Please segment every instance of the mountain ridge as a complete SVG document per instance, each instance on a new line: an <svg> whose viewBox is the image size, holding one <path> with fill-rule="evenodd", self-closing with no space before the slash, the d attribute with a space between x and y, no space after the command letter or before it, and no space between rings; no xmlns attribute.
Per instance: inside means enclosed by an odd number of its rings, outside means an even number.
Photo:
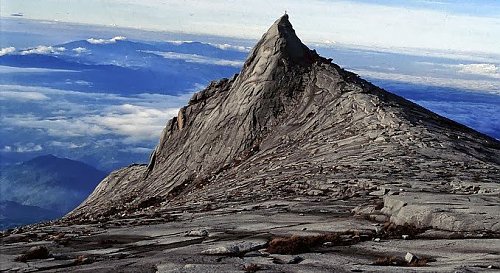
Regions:
<svg viewBox="0 0 500 273"><path fill-rule="evenodd" d="M19 164L6 166L1 168L0 185L1 200L10 201L14 201L22 205L29 205L56 212L61 215L76 207L87 195L93 191L97 183L105 177L106 173L82 162L64 158L60 158L50 154L37 157Z"/></svg>
<svg viewBox="0 0 500 273"><path fill-rule="evenodd" d="M33 223L38 222L51 220L56 219L62 215L57 212L45 209L35 206L25 205L12 201L0 201L0 230L6 229Z"/></svg>
<svg viewBox="0 0 500 273"><path fill-rule="evenodd" d="M147 166L136 165L114 172L103 181L82 205L68 215L68 219L85 219L111 216L123 211L134 212L179 204L220 205L229 202L252 202L252 194L259 193L263 199L286 198L317 193L326 197L351 198L370 188L382 185L410 185L427 190L448 191L456 177L464 176L487 182L494 181L500 174L500 143L494 139L434 113L414 103L379 88L321 57L301 43L286 15L276 21L252 50L240 73L234 77L210 84L206 89L194 95L187 106L180 109L179 114L168 122ZM454 169L457 173L449 173L446 169ZM306 177L300 169L306 170Z"/></svg>

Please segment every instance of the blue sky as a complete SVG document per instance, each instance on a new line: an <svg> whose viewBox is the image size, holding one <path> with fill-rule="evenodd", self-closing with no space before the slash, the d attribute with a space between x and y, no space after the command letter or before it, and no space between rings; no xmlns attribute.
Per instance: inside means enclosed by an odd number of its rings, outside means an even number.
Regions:
<svg viewBox="0 0 500 273"><path fill-rule="evenodd" d="M428 49L438 51L468 52L500 55L500 1L487 0L477 1L384 0L380 1L359 0L355 1L331 1L321 0L301 1L297 0L283 1L253 0L228 1L216 0L211 1L189 0L88 0L84 1L68 0L64 1L56 0L3 0L0 16L7 17L17 13L23 14L23 18L72 22L176 32L202 34L213 34L225 36L257 39L277 17L287 10L298 33L307 42L346 44L380 48L405 49Z"/></svg>

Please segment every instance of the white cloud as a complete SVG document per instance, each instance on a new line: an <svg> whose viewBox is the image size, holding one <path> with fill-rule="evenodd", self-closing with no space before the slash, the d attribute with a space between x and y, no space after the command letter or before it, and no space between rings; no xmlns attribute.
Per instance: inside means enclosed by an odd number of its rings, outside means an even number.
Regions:
<svg viewBox="0 0 500 273"><path fill-rule="evenodd" d="M89 123L82 119L77 119L69 117L40 117L29 114L25 115L20 114L16 115L11 115L2 118L2 123L23 128L38 129L44 130L48 135L60 137L71 137L86 136L106 134L107 133L112 133L95 124Z"/></svg>
<svg viewBox="0 0 500 273"><path fill-rule="evenodd" d="M29 92L31 91L26 92L20 91L22 92L16 91L4 91L0 92L0 100L21 101L38 101L47 100L50 98L45 95L41 93L37 92Z"/></svg>
<svg viewBox="0 0 500 273"><path fill-rule="evenodd" d="M107 109L107 113L100 115L84 117L87 122L95 124L107 130L116 134L122 135L127 137L127 141L132 142L147 140L154 140L158 138L168 119L176 115L178 111L178 108L168 108L164 110L136 105L128 104L123 104L116 106L112 106Z"/></svg>
<svg viewBox="0 0 500 273"><path fill-rule="evenodd" d="M224 50L230 50L242 52L249 52L252 48L253 47L249 47L237 45L233 45L225 43L203 43ZM169 43L176 45L181 45L187 43L187 44L192 43L195 41L185 40L170 40Z"/></svg>
<svg viewBox="0 0 500 273"><path fill-rule="evenodd" d="M173 52L148 51L144 51L144 52L153 54L161 56L167 59L172 59L183 60L187 62L195 63L208 64L226 66L240 67L243 65L243 61L231 60L220 59L207 57L196 54L189 54Z"/></svg>
<svg viewBox="0 0 500 273"><path fill-rule="evenodd" d="M142 93L129 96L128 97L117 94L109 93L105 93L83 92L57 89L46 87L15 85L0 85L0 90L4 91L33 92L40 92L50 97L54 96L59 100L55 106L60 106L61 100L63 98L74 99L79 101L82 99L90 99L95 102L103 101L107 101L111 104L121 103L131 103L142 106L155 105L155 107L179 107L187 103L193 93L189 93L177 96L152 93ZM206 86L200 84L198 88L191 90L194 92ZM93 105L87 104L88 108Z"/></svg>
<svg viewBox="0 0 500 273"><path fill-rule="evenodd" d="M185 43L192 43L195 41L185 40L171 40L167 42L174 44L175 45L181 45Z"/></svg>
<svg viewBox="0 0 500 273"><path fill-rule="evenodd" d="M373 78L385 80L402 82L432 86L447 87L463 89L483 92L487 92L500 95L500 81L477 80L459 79L446 78L423 76L418 76L395 73L389 73L364 70L350 70L365 78Z"/></svg>
<svg viewBox="0 0 500 273"><path fill-rule="evenodd" d="M65 90L57 89L46 87L34 86L12 85L0 85L0 90L5 91L31 92L39 92L44 94L48 96L58 96L58 98L66 97L83 98L98 98L101 100L105 99L114 100L126 100L127 98L116 94L104 93L100 93L84 92Z"/></svg>
<svg viewBox="0 0 500 273"><path fill-rule="evenodd" d="M352 51L361 50L361 52L370 51L371 54L394 53L405 54L413 56L427 57L433 57L473 62L491 62L498 63L500 59L500 53L491 53L476 51L474 52L470 51L446 49L427 48L419 47L421 48L401 47L388 47L372 45L366 46L366 45L338 43L330 44L323 42L316 43L315 42L307 44L313 48L330 48L334 47L341 50L347 50Z"/></svg>
<svg viewBox="0 0 500 273"><path fill-rule="evenodd" d="M41 145L33 143L30 142L25 144L17 143L13 145L8 145L4 146L1 150L3 152L15 152L22 153L31 152L35 152L42 151L43 149L43 147Z"/></svg>
<svg viewBox="0 0 500 273"><path fill-rule="evenodd" d="M123 36L117 36L110 39L103 39L91 38L87 39L87 43L88 42L92 44L110 44L115 43L118 41L124 40L127 38Z"/></svg>
<svg viewBox="0 0 500 273"><path fill-rule="evenodd" d="M91 82L86 81L82 80L74 80L66 79L65 82L65 84L71 85L74 84L82 86L93 86L93 83Z"/></svg>
<svg viewBox="0 0 500 273"><path fill-rule="evenodd" d="M121 149L119 150L123 152L134 153L143 154L147 154L151 153L153 149L152 148L140 147L130 147L132 148Z"/></svg>
<svg viewBox="0 0 500 273"><path fill-rule="evenodd" d="M32 152L39 151L43 150L43 147L41 145L32 143L27 143L26 145L22 146L18 146L16 150L18 152L22 152L20 153L27 152Z"/></svg>
<svg viewBox="0 0 500 273"><path fill-rule="evenodd" d="M13 73L39 73L60 72L80 72L75 70L56 69L40 68L22 67L18 67L4 66L0 65L0 74Z"/></svg>
<svg viewBox="0 0 500 273"><path fill-rule="evenodd" d="M416 64L428 66L431 69L435 71L446 71L456 73L456 78L463 78L464 75L475 76L479 76L491 78L494 83L500 79L500 65L492 63L482 63L460 64L437 63L435 62L416 62ZM463 75L459 75L459 73Z"/></svg>
<svg viewBox="0 0 500 273"><path fill-rule="evenodd" d="M78 48L74 48L71 50L78 54L87 53L89 50L83 47L76 47Z"/></svg>
<svg viewBox="0 0 500 273"><path fill-rule="evenodd" d="M48 143L50 144L48 145L55 147L59 147L72 149L85 147L89 145L85 143L81 144L77 144L72 142L52 141Z"/></svg>
<svg viewBox="0 0 500 273"><path fill-rule="evenodd" d="M483 63L480 63L476 64L460 64L455 66L458 68L458 72L462 73L478 75L489 76L491 77L500 79L500 66L498 66L494 64Z"/></svg>
<svg viewBox="0 0 500 273"><path fill-rule="evenodd" d="M15 52L16 48L14 47L9 47L5 48L1 48L0 51L0 56L2 56Z"/></svg>
<svg viewBox="0 0 500 273"><path fill-rule="evenodd" d="M231 45L226 43L222 44L210 43L208 44L211 45L220 49L225 50L232 50L242 52L249 52L251 49L251 47L240 46L236 45Z"/></svg>
<svg viewBox="0 0 500 273"><path fill-rule="evenodd" d="M66 48L62 47L54 47L41 45L34 48L32 48L21 51L21 55L36 54L54 54L56 55L66 50Z"/></svg>
<svg viewBox="0 0 500 273"><path fill-rule="evenodd" d="M369 70L379 71L377 72L384 71L396 71L396 68L391 66L386 66L388 67L377 65L368 65L367 68L371 69Z"/></svg>

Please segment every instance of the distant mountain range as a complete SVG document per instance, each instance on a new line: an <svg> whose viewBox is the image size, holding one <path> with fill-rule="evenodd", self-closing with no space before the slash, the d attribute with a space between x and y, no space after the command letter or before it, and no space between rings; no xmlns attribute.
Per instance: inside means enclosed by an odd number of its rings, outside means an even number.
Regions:
<svg viewBox="0 0 500 273"><path fill-rule="evenodd" d="M0 230L22 225L39 222L41 221L54 219L60 217L61 215L60 213L50 210L45 209L35 206L23 205L16 202L10 201L0 201Z"/></svg>
<svg viewBox="0 0 500 273"><path fill-rule="evenodd" d="M167 94L178 94L183 92L187 89L192 89L198 84L204 84L215 77L222 77L237 72L241 63L247 53L237 50L225 50L213 45L197 42L137 42L113 38L109 40L97 39L80 40L53 46L43 46L23 49L0 57L0 65L21 68L30 68L47 69L46 73L12 73L0 79L0 84L11 84L19 81L25 85L49 87L59 89L80 91L107 92L125 94L134 94L148 92Z"/></svg>
<svg viewBox="0 0 500 273"><path fill-rule="evenodd" d="M1 167L0 172L0 228L6 228L12 226L60 217L80 204L93 190L98 183L105 177L105 173L81 162L49 155L44 155L16 165Z"/></svg>

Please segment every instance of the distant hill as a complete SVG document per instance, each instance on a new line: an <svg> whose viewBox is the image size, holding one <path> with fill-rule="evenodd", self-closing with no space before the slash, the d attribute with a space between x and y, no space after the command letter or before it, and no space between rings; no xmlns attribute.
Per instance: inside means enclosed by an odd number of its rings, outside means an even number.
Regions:
<svg viewBox="0 0 500 273"><path fill-rule="evenodd" d="M16 202L10 201L0 201L0 230L22 225L41 221L54 219L61 216L58 212L41 208L36 206L23 205Z"/></svg>
<svg viewBox="0 0 500 273"><path fill-rule="evenodd" d="M63 215L80 204L93 190L98 183L105 177L106 173L84 163L51 155L44 155L17 165L5 166L0 169L0 214L0 226L7 226L9 222L25 224L47 219L59 217Z"/></svg>

